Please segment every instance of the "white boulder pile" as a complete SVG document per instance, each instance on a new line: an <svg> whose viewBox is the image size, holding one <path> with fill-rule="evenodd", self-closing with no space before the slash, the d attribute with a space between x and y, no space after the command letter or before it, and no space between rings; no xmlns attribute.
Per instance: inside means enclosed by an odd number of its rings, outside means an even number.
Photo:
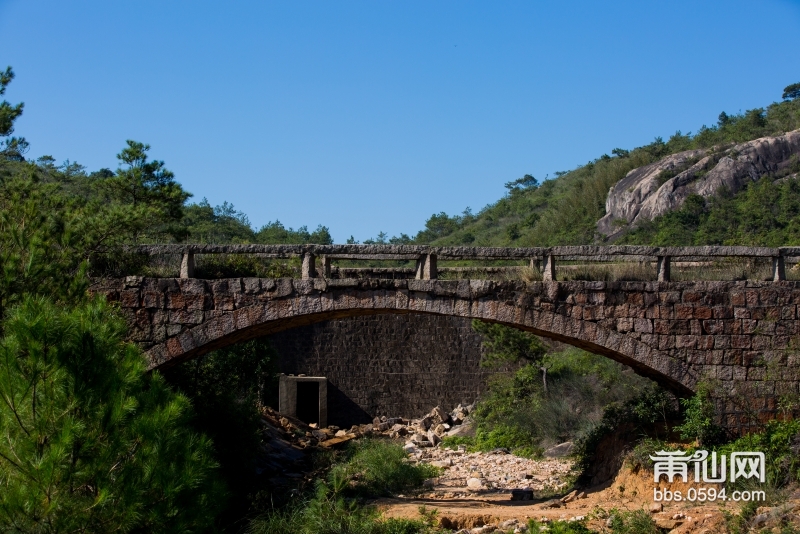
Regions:
<svg viewBox="0 0 800 534"><path fill-rule="evenodd" d="M415 452L418 448L433 447L439 444L443 437L453 435L469 435L472 431L472 423L468 417L474 406L463 406L459 404L454 410L448 413L438 406L421 418L415 419L376 417L373 421L373 432L395 439L406 438L405 451L411 453Z"/></svg>
<svg viewBox="0 0 800 534"><path fill-rule="evenodd" d="M333 447L354 439L366 436L382 435L395 439L406 439L412 448L434 446L441 442L441 437L459 432L457 435L469 435L473 426L468 416L473 406L464 407L460 405L449 414L437 406L431 412L420 419L407 419L399 417L376 417L371 424L352 425L348 430L332 425L321 429L315 424L307 424L293 417L288 417L268 408L263 411L262 417L283 430L287 435L292 437L294 447L302 448L318 446Z"/></svg>

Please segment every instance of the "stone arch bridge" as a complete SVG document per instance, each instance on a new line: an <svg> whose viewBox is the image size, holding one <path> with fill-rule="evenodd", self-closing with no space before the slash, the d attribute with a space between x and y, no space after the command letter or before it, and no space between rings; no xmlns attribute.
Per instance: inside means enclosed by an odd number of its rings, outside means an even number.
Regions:
<svg viewBox="0 0 800 534"><path fill-rule="evenodd" d="M800 282L786 280L785 264L800 256L800 248L699 247L677 248L629 247L561 247L545 249L447 248L443 247L351 245L259 246L160 246L136 247L137 252L151 255L166 254L181 257L181 277L169 278L124 277L95 280L92 290L119 304L130 325L129 338L146 349L152 368L165 367L222 347L294 327L330 319L362 315L422 313L455 316L505 324L612 358L681 395L690 395L701 380L712 382L722 394L727 426L734 428L775 415L781 399L795 398L799 391ZM212 280L193 278L196 254L246 254L275 258L298 257L298 278L232 278ZM623 281L559 280L557 275L577 264L618 265L625 261L638 265L638 278L651 271L654 280ZM673 280L677 266L707 279L726 273L725 266L737 261L746 267L762 266L761 280ZM414 267L369 267L360 272L333 263L363 261L382 262L414 261ZM507 271L500 281L483 278L438 279L442 277L467 275L482 270ZM492 267L474 265L498 260L526 265ZM507 273L523 269L525 279L541 274L542 281L524 281ZM460 267L439 267L447 261L463 263Z"/></svg>

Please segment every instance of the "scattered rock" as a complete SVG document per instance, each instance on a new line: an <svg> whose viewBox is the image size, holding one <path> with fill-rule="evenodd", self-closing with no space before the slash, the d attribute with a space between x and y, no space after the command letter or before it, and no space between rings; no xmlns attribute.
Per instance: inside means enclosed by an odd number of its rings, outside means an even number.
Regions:
<svg viewBox="0 0 800 534"><path fill-rule="evenodd" d="M470 419L465 419L460 425L455 426L445 433L445 436L453 436L470 437L474 436L475 432L474 425Z"/></svg>
<svg viewBox="0 0 800 534"><path fill-rule="evenodd" d="M448 414L438 406L433 409L429 415L434 423L438 424L447 422L449 419L449 414Z"/></svg>
<svg viewBox="0 0 800 534"><path fill-rule="evenodd" d="M423 441L427 441L427 435L419 433L416 433L411 436L411 441L414 443L418 444L422 442Z"/></svg>
<svg viewBox="0 0 800 534"><path fill-rule="evenodd" d="M560 508L564 505L563 504L559 499L552 499L548 501L547 501L543 504L545 508Z"/></svg>
<svg viewBox="0 0 800 534"><path fill-rule="evenodd" d="M556 459L533 460L516 456L512 454L500 454L481 452L468 453L463 450L453 450L439 446L425 448L421 446L430 442L414 442L407 440L406 446L410 452L412 461L418 463L427 463L433 465L448 465L447 471L440 476L440 485L448 487L464 487L468 478L486 479L485 485L499 491L509 492L523 485L526 489L541 490L546 487L566 489L566 481L572 466L572 461Z"/></svg>
<svg viewBox="0 0 800 534"><path fill-rule="evenodd" d="M560 499L562 503L567 503L571 502L575 500L578 493L577 490L574 490Z"/></svg>
<svg viewBox="0 0 800 534"><path fill-rule="evenodd" d="M769 514L765 513L761 513L752 518L751 525L755 528L759 528L764 525L769 519Z"/></svg>
<svg viewBox="0 0 800 534"><path fill-rule="evenodd" d="M391 431L396 433L400 436L405 436L408 432L407 427L404 425L398 423L398 424L393 425Z"/></svg>
<svg viewBox="0 0 800 534"><path fill-rule="evenodd" d="M468 478L466 484L468 488L474 490L478 490L482 489L483 486L481 482L481 479L472 477L474 478Z"/></svg>
<svg viewBox="0 0 800 534"><path fill-rule="evenodd" d="M325 441L320 442L319 445L323 447L328 448L336 446L356 438L353 434L349 434L343 436L331 438Z"/></svg>
<svg viewBox="0 0 800 534"><path fill-rule="evenodd" d="M681 524L681 521L664 518L655 517L654 521L656 525L659 529L671 530L675 528Z"/></svg>
<svg viewBox="0 0 800 534"><path fill-rule="evenodd" d="M650 513L653 514L661 512L663 509L663 504L660 502L655 502L650 505L649 510Z"/></svg>

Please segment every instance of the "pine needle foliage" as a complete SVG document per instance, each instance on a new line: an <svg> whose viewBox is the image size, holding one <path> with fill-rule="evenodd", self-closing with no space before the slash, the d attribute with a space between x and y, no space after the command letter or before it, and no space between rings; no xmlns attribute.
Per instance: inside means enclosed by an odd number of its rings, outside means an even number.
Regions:
<svg viewBox="0 0 800 534"><path fill-rule="evenodd" d="M8 313L0 346L0 531L38 533L97 532L201 532L211 525L224 493L216 477L210 440L187 429L191 408L186 398L171 391L158 373L148 374L141 350L122 341L126 325L102 299L92 299L72 308L58 307L43 297L27 297Z"/></svg>

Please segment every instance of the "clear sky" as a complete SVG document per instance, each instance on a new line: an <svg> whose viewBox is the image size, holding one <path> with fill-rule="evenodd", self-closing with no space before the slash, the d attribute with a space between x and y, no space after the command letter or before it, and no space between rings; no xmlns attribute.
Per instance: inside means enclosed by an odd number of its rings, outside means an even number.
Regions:
<svg viewBox="0 0 800 534"><path fill-rule="evenodd" d="M18 75L4 98L26 105L15 132L31 142L30 158L45 155L79 162L91 170L117 167L116 156L127 138L150 143L152 156L164 161L197 202L205 196L213 206L227 200L249 215L255 227L276 219L291 227L328 225L336 241L374 237L379 231L414 234L432 213L477 210L504 195L503 183L529 173L540 179L587 162L617 147L630 148L716 122L718 113L743 111L779 100L784 86L800 81L800 1L519 1L289 1L273 2L0 0L0 66L11 65Z"/></svg>

